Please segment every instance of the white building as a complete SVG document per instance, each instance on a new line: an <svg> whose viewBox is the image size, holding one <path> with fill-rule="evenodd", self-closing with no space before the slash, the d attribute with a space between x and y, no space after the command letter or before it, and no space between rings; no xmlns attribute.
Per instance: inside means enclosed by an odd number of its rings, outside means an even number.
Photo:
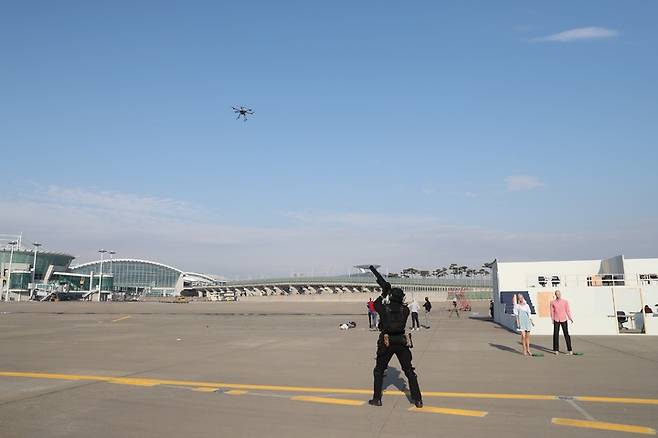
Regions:
<svg viewBox="0 0 658 438"><path fill-rule="evenodd" d="M577 335L658 334L658 258L646 259L626 259L623 255L602 260L538 262L495 262L492 267L494 299L494 315L495 321L511 329L515 329L515 320L513 315L512 298L513 293L523 293L533 312L534 334L549 335L554 331L550 315L550 304L555 290L560 290L563 298L569 301L574 323L570 325L570 333Z"/></svg>

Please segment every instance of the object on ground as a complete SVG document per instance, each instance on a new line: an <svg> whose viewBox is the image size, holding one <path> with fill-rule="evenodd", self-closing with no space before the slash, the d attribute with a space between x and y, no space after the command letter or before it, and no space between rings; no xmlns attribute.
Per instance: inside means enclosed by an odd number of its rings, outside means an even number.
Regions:
<svg viewBox="0 0 658 438"><path fill-rule="evenodd" d="M347 330L356 327L356 323L354 321L350 321L339 325L339 329L343 330Z"/></svg>

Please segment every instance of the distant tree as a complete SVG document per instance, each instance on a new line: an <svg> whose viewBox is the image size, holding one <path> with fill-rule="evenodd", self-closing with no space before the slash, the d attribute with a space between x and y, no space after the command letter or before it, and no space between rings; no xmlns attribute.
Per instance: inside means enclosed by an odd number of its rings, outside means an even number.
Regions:
<svg viewBox="0 0 658 438"><path fill-rule="evenodd" d="M432 270L432 275L438 278L444 277L448 272L448 268L446 267L439 267L441 268L436 268L433 272Z"/></svg>
<svg viewBox="0 0 658 438"><path fill-rule="evenodd" d="M415 276L419 274L421 272L417 269L412 267L404 269L403 269L400 274L402 277L407 278Z"/></svg>
<svg viewBox="0 0 658 438"><path fill-rule="evenodd" d="M430 276L431 275L429 270L421 270L420 269L419 274L422 278L426 278Z"/></svg>

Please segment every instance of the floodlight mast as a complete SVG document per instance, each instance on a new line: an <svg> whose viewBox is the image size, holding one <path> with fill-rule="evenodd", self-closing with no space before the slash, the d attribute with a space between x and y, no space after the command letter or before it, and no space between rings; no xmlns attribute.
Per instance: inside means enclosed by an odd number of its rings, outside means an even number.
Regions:
<svg viewBox="0 0 658 438"><path fill-rule="evenodd" d="M103 269L103 258L104 254L108 252L108 251L104 249L101 249L98 251L101 255L100 265L99 282L99 291L98 300L100 303L101 299L102 291Z"/></svg>
<svg viewBox="0 0 658 438"><path fill-rule="evenodd" d="M8 272L7 281L6 287L5 302L9 301L9 294L11 283L11 277L13 258L14 246L18 244L19 242L15 240L8 242L9 246L10 245L11 250L10 251L10 256Z"/></svg>
<svg viewBox="0 0 658 438"><path fill-rule="evenodd" d="M35 282L36 276L36 265L38 248L43 245L41 244L43 243L35 242L33 244L34 248L34 252L33 266L32 273L32 286L29 299L32 300L34 295L36 292L36 286Z"/></svg>

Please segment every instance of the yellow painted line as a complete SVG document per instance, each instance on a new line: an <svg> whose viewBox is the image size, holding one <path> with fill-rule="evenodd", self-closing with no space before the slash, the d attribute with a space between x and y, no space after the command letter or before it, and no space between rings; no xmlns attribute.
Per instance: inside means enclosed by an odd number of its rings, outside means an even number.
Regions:
<svg viewBox="0 0 658 438"><path fill-rule="evenodd" d="M242 390L228 390L230 391L226 391L225 394L232 395L243 395L248 393L248 391Z"/></svg>
<svg viewBox="0 0 658 438"><path fill-rule="evenodd" d="M451 398L488 399L505 399L528 400L557 400L559 396L553 395L544 395L522 394L492 393L480 393L434 392L423 392L423 396ZM393 392L403 395L404 394L398 391ZM388 390L383 392L388 393Z"/></svg>
<svg viewBox="0 0 658 438"><path fill-rule="evenodd" d="M653 404L658 405L658 399L632 398L605 397L579 396L574 398L574 400L588 402L608 403L631 404Z"/></svg>
<svg viewBox="0 0 658 438"><path fill-rule="evenodd" d="M449 408L445 408L430 406L425 406L421 408L412 407L407 410L414 412L433 413L451 415L465 416L474 417L484 417L489 413L485 411L472 410L460 409Z"/></svg>
<svg viewBox="0 0 658 438"><path fill-rule="evenodd" d="M133 317L130 315L122 317L112 320L113 323L116 322L124 320Z"/></svg>
<svg viewBox="0 0 658 438"><path fill-rule="evenodd" d="M22 377L44 379L96 381L139 385L144 386L165 385L176 386L220 388L250 391L254 390L278 392L339 394L360 395L371 395L372 390L366 389L333 388L321 387L292 386L209 382L162 379L134 378L106 376L27 372L0 371L0 377ZM557 395L491 393L445 392L435 392L430 391L422 393L424 397L479 399L537 400L549 401L558 399ZM658 405L658 399L634 398L616 398L577 396L574 400L607 403ZM384 395L404 396L406 393L396 390L386 390Z"/></svg>
<svg viewBox="0 0 658 438"><path fill-rule="evenodd" d="M104 381L111 380L113 377L104 377L84 375L63 374L55 373L45 373L23 372L0 372L0 376L5 377L19 377L34 378L45 379L68 380L77 380L100 381Z"/></svg>
<svg viewBox="0 0 658 438"><path fill-rule="evenodd" d="M364 404L364 401L348 399L329 398L325 397L303 396L297 396L290 399L297 401L303 401L317 403L332 404L339 405L356 406L360 406Z"/></svg>
<svg viewBox="0 0 658 438"><path fill-rule="evenodd" d="M552 423L557 425L604 430L652 435L656 435L656 430L648 427L641 426L612 423L571 419L561 418L553 418Z"/></svg>
<svg viewBox="0 0 658 438"><path fill-rule="evenodd" d="M158 382L151 379L129 378L118 378L114 379L110 379L106 381L109 383L126 385L139 386L150 387L155 386L160 384Z"/></svg>
<svg viewBox="0 0 658 438"><path fill-rule="evenodd" d="M198 388L193 388L193 391L202 392L215 392L220 388L206 387L196 387Z"/></svg>

